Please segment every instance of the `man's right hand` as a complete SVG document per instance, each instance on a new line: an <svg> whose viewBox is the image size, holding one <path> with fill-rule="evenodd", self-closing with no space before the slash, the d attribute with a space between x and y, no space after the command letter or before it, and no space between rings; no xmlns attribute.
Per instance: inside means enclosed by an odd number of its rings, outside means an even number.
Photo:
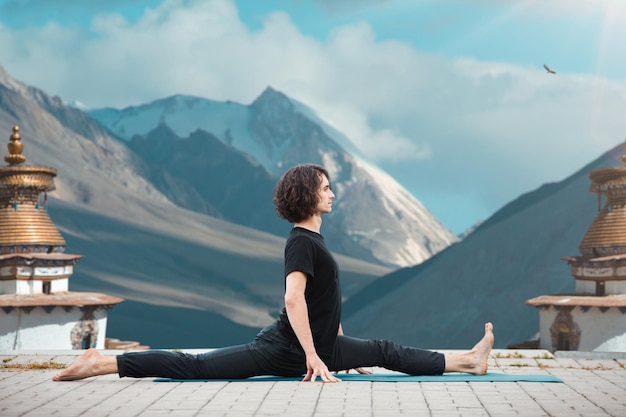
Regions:
<svg viewBox="0 0 626 417"><path fill-rule="evenodd" d="M306 363L307 367L307 373L303 380L303 381L307 381L314 382L318 376L320 377L323 382L340 382L341 380L331 373L325 363L321 360L317 354L312 355L307 355Z"/></svg>

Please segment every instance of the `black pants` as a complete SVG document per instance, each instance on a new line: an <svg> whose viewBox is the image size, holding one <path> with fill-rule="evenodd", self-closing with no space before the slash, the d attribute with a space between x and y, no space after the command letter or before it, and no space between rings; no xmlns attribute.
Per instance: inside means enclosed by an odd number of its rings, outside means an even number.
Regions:
<svg viewBox="0 0 626 417"><path fill-rule="evenodd" d="M129 352L117 356L118 372L121 377L162 377L180 379L241 379L257 375L300 376L306 373L305 356L300 346L292 344L281 335L275 323L263 329L252 342L247 344L216 349L203 354L189 354L160 350ZM377 366L413 375L432 375L443 374L445 367L444 355L440 353L404 346L385 340L365 340L339 335L327 367L333 372L361 367Z"/></svg>

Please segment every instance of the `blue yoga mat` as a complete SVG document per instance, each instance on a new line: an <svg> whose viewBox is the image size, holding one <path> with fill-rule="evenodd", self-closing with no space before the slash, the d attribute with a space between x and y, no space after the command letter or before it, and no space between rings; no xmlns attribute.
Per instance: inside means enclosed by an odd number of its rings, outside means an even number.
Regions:
<svg viewBox="0 0 626 417"><path fill-rule="evenodd" d="M372 374L368 375L356 374L340 374L336 376L343 381L391 382L557 382L562 383L563 381L556 377L548 374L519 374L489 373L482 375L476 375L461 373L449 373L441 375L415 376L400 374ZM257 376L245 379L181 379L157 378L152 381L156 382L213 382L217 381L244 382L302 381L302 377Z"/></svg>

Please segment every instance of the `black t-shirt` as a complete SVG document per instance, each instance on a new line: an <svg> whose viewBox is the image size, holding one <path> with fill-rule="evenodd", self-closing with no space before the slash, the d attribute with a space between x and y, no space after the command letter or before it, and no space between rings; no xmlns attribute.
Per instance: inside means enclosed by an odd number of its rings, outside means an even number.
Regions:
<svg viewBox="0 0 626 417"><path fill-rule="evenodd" d="M299 227L293 227L285 247L285 278L293 271L303 272L307 277L305 296L313 339L318 354L326 363L329 359L335 343L340 322L341 312L341 291L337 264L326 246L322 235ZM283 308L279 321L279 328L282 333L293 341L298 342L289 322L285 308Z"/></svg>

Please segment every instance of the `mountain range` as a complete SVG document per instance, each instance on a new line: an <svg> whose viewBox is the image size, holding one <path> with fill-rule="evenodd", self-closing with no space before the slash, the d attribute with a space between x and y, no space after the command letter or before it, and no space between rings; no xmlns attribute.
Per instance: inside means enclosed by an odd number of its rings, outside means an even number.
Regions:
<svg viewBox="0 0 626 417"><path fill-rule="evenodd" d="M272 321L282 305L282 258L284 241L290 226L285 223L282 237L179 206L150 181L159 167L150 164L86 113L65 105L61 99L15 80L0 67L0 132L5 131L7 145L13 125L19 125L27 164L52 166L57 169L56 190L49 193L48 208L50 215L67 242L66 252L82 254L84 258L77 264L69 285L71 291L99 291L122 297L127 301L109 311L108 336L141 342L156 347L195 347L218 346L248 339L259 327ZM336 253L337 260L343 271L344 293L347 298L361 287L391 271L391 267ZM210 180L228 182L223 174ZM216 195L215 206L219 208L220 195ZM251 213L256 205L249 205Z"/></svg>
<svg viewBox="0 0 626 417"><path fill-rule="evenodd" d="M402 343L431 347L466 348L481 337L483 330L482 323L490 320L494 324L497 348L536 339L539 326L539 314L536 308L525 305L525 300L546 294L566 294L575 292L575 281L562 257L580 255L578 247L598 210L597 195L589 193L590 181L588 175L594 169L621 166L620 157L625 151L621 143L562 181L545 185L519 197L505 206L479 226L465 239L417 266L398 270L366 287L347 300L344 306L344 329L361 337L389 337Z"/></svg>
<svg viewBox="0 0 626 417"><path fill-rule="evenodd" d="M197 97L179 95L124 109L94 109L88 113L117 137L129 141L129 146L155 169L150 178L158 189L182 207L203 211L202 203L211 200L213 210L206 213L281 236L285 234L284 222L276 221L271 201L272 189L277 179L287 168L300 163L315 163L324 166L329 171L336 198L334 205L337 209L324 220L324 235L332 251L393 267L416 265L459 239L442 225L426 208L391 177L358 155L345 149L341 144L350 145L345 137L313 115L313 111L268 86L250 105L227 102L219 102ZM216 203L215 191L224 197ZM212 181L217 176L221 181Z"/></svg>
<svg viewBox="0 0 626 417"><path fill-rule="evenodd" d="M461 240L446 230L427 209L384 172L359 156L346 137L321 121L310 108L269 87L250 105L179 95L124 109L80 110L14 79L0 68L0 130L9 133L13 123L20 126L28 162L56 167L59 173L50 201L50 216L67 241L67 252L85 254L69 283L72 290L106 292L127 299L109 312L109 335L162 347L206 347L247 341L263 324L272 320L282 305L282 244L290 226L276 219L271 203L272 188L279 175L290 165L307 161L328 167L338 199L334 212L325 219L322 231L340 263L345 300L343 326L347 334L360 337L385 338L427 348L469 348L482 334L484 320L494 322L497 348L532 339L538 331L538 313L524 301L539 295L572 292L575 283L562 256L578 255L578 246L597 211L596 195L590 194L588 174L593 169L620 165L621 144L562 181L544 185L513 200Z"/></svg>

